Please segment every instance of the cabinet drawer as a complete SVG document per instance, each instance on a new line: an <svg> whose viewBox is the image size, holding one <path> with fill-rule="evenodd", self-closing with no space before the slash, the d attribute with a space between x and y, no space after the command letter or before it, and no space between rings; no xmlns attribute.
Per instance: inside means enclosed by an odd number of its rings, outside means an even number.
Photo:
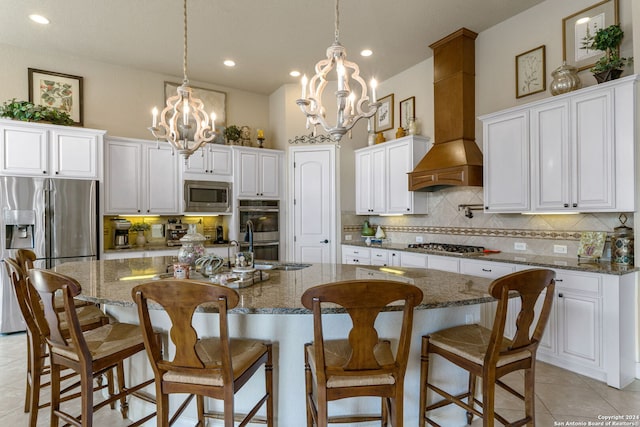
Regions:
<svg viewBox="0 0 640 427"><path fill-rule="evenodd" d="M591 274L571 273L556 270L556 292L561 291L571 291L580 293L582 295L601 296L602 292L601 285L601 279L599 276Z"/></svg>
<svg viewBox="0 0 640 427"><path fill-rule="evenodd" d="M427 255L423 254L407 252L403 252L401 256L401 266L405 267L409 267L426 268L427 266Z"/></svg>
<svg viewBox="0 0 640 427"><path fill-rule="evenodd" d="M451 272L458 273L459 269L459 261L457 258L451 257L437 256L429 255L427 261L427 268L432 269L446 271Z"/></svg>
<svg viewBox="0 0 640 427"><path fill-rule="evenodd" d="M485 262L473 260L466 260L464 259L460 261L460 273L476 276L485 277L493 279L515 272L515 266L508 265L490 262Z"/></svg>
<svg viewBox="0 0 640 427"><path fill-rule="evenodd" d="M387 250L381 249L371 249L370 251L371 261L372 265L388 265L389 263L389 254Z"/></svg>
<svg viewBox="0 0 640 427"><path fill-rule="evenodd" d="M350 256L362 258L370 258L371 256L371 250L367 248L358 247L350 246L343 246L342 250L343 252L343 256Z"/></svg>

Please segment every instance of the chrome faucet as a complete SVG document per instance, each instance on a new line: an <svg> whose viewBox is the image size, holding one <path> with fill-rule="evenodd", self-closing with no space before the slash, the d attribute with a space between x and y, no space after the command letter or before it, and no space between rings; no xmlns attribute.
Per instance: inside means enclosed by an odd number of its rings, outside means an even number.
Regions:
<svg viewBox="0 0 640 427"><path fill-rule="evenodd" d="M247 220L246 225L246 229L247 229L244 240L249 243L249 252L253 253L254 251L253 231L254 226L253 222L251 220Z"/></svg>

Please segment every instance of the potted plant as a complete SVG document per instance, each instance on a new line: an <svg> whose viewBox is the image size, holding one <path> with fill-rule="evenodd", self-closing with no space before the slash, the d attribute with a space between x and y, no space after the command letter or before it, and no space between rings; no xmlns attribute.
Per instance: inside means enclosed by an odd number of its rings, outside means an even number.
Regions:
<svg viewBox="0 0 640 427"><path fill-rule="evenodd" d="M620 56L620 46L624 33L618 23L607 27L599 29L593 34L588 34L583 40L582 49L597 50L605 52L605 55L600 58L590 70L594 75L598 83L616 79L620 77L623 67L632 63L633 57L625 58Z"/></svg>
<svg viewBox="0 0 640 427"><path fill-rule="evenodd" d="M41 121L59 125L73 125L74 121L67 113L47 106L37 105L27 101L19 101L14 98L5 102L0 108L0 117L5 117L16 120L37 122L35 121Z"/></svg>
<svg viewBox="0 0 640 427"><path fill-rule="evenodd" d="M145 231L150 229L150 225L146 223L142 222L138 222L133 224L130 229L137 232L136 243L139 246L144 246L146 243L146 239L144 233Z"/></svg>
<svg viewBox="0 0 640 427"><path fill-rule="evenodd" d="M228 143L233 144L237 142L241 137L241 131L239 127L235 125L229 125L224 131L225 138L226 138Z"/></svg>

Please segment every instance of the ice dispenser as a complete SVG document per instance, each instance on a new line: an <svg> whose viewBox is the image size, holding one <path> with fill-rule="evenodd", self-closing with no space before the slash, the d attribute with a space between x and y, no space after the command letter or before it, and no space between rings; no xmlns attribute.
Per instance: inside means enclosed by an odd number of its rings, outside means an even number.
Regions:
<svg viewBox="0 0 640 427"><path fill-rule="evenodd" d="M6 238L5 247L7 249L34 249L34 233L36 214L34 210L8 210L4 212L5 234Z"/></svg>

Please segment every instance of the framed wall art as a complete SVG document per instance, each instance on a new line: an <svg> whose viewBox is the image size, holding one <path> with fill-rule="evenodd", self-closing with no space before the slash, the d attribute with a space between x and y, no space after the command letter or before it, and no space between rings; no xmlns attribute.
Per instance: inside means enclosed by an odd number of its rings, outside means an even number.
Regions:
<svg viewBox="0 0 640 427"><path fill-rule="evenodd" d="M409 126L409 119L415 118L415 97L413 96L401 101L400 102L400 125L403 129L407 130Z"/></svg>
<svg viewBox="0 0 640 427"><path fill-rule="evenodd" d="M375 124L374 129L376 133L381 132L388 130L393 129L394 125L394 94L391 94L379 99L380 106L377 111L375 115Z"/></svg>
<svg viewBox="0 0 640 427"><path fill-rule="evenodd" d="M593 67L597 60L604 55L604 52L585 49L581 48L586 37L592 35L598 30L618 23L618 0L605 0L578 12L563 19L563 59L568 64L574 66L580 71Z"/></svg>
<svg viewBox="0 0 640 427"><path fill-rule="evenodd" d="M545 46L543 45L516 56L515 60L516 64L516 98L518 98L545 91L546 89Z"/></svg>
<svg viewBox="0 0 640 427"><path fill-rule="evenodd" d="M53 108L68 113L76 125L83 126L83 77L60 73L30 68L28 68L29 101L37 105L42 105Z"/></svg>
<svg viewBox="0 0 640 427"><path fill-rule="evenodd" d="M226 127L226 93L224 92L203 88L190 86L192 90L193 96L201 100L204 105L204 111L209 115L214 111L216 115L216 130L218 134L213 141L214 143L225 144L224 131ZM165 102L161 110L166 107L166 101L168 98L177 94L177 89L181 84L172 82L164 81L164 98Z"/></svg>

